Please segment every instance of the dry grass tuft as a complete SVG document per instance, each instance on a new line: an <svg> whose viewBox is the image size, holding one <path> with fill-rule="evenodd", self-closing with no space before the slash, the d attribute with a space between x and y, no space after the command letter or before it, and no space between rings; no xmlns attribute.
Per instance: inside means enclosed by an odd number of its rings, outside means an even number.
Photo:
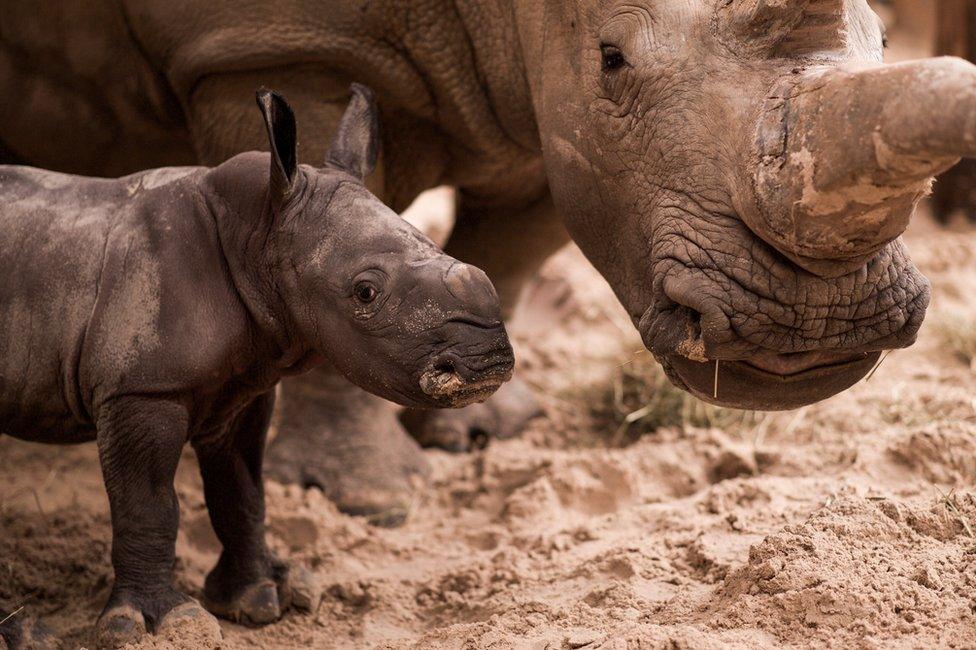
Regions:
<svg viewBox="0 0 976 650"><path fill-rule="evenodd" d="M957 314L944 314L936 324L936 330L944 345L958 358L969 365L972 371L976 373L976 320Z"/></svg>
<svg viewBox="0 0 976 650"><path fill-rule="evenodd" d="M650 354L641 352L616 367L608 385L603 383L580 390L571 399L584 402L594 417L609 424L606 429L612 446L626 445L661 428L720 428L728 432L739 432L758 423L761 417L756 413L722 408L708 405L670 383L664 372Z"/></svg>
<svg viewBox="0 0 976 650"><path fill-rule="evenodd" d="M960 523L970 539L976 539L976 533L974 533L974 528L969 518L960 507L958 500L958 496L954 490L947 494L940 492L940 497L943 505L949 515Z"/></svg>
<svg viewBox="0 0 976 650"><path fill-rule="evenodd" d="M0 627L6 623L12 619L25 609L25 605L21 605L8 615L1 620L0 621Z"/></svg>

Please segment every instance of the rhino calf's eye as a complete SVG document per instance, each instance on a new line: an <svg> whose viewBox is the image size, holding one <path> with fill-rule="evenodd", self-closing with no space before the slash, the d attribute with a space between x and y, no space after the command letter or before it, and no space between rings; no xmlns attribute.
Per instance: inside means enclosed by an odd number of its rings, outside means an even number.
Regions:
<svg viewBox="0 0 976 650"><path fill-rule="evenodd" d="M363 304L368 304L373 302L376 298L378 294L378 290L371 284L367 282L360 282L355 287L354 292L356 299Z"/></svg>
<svg viewBox="0 0 976 650"><path fill-rule="evenodd" d="M607 44L601 44L602 66L603 72L611 72L620 69L626 64L626 60L618 47Z"/></svg>

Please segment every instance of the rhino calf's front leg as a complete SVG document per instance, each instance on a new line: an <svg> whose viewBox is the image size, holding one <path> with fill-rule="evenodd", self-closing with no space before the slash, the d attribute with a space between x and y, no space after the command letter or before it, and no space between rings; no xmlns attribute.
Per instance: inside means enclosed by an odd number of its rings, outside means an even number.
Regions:
<svg viewBox="0 0 976 650"><path fill-rule="evenodd" d="M314 610L318 603L320 593L310 572L302 568L290 567L270 554L265 541L265 508L262 475L262 464L267 433L275 400L273 389L248 404L226 429L193 441L200 465L206 501L213 528L223 547L220 559L205 581L204 598L207 609L220 616L242 623L263 624L277 620L289 605L306 610Z"/></svg>
<svg viewBox="0 0 976 650"><path fill-rule="evenodd" d="M97 625L97 646L113 648L135 641L148 631L157 633L168 624L197 624L211 636L220 637L219 624L199 604L172 586L172 574L175 558L175 544L179 521L179 506L173 483L182 448L187 438L189 417L185 405L165 398L141 397L121 397L101 406L97 427L99 457L110 504L112 527L112 562L115 573L115 585Z"/></svg>

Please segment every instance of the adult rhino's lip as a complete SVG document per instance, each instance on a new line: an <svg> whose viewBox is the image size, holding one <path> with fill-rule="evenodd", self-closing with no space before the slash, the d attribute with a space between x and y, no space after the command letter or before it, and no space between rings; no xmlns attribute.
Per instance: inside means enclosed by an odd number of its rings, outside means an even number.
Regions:
<svg viewBox="0 0 976 650"><path fill-rule="evenodd" d="M824 400L850 388L868 374L877 362L881 352L847 356L823 357L817 361L812 355L809 359L800 358L789 374L771 372L770 368L784 369L777 364L784 360L771 361L766 357L761 362L766 368L757 367L754 361L718 361L698 362L677 354L667 354L666 365L688 391L704 401L721 406L741 409L770 411L794 409ZM716 386L716 366L718 370L718 381Z"/></svg>
<svg viewBox="0 0 976 650"><path fill-rule="evenodd" d="M774 353L762 353L732 363L741 363L771 375L783 378L801 378L808 373L824 369L833 369L837 370L867 360L872 354L867 353L820 351L784 354Z"/></svg>

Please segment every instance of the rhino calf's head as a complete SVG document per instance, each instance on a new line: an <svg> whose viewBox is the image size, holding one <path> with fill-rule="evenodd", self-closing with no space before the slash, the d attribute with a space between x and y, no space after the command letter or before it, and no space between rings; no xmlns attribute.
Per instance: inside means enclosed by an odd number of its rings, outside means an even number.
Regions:
<svg viewBox="0 0 976 650"><path fill-rule="evenodd" d="M367 390L402 405L416 407L459 407L485 399L512 376L513 358L494 287L482 271L451 258L369 192L362 181L375 167L379 143L377 111L371 90L353 84L353 96L322 169L297 164L295 116L283 98L267 90L257 94L271 143L271 172L268 209L274 226L268 236L273 242L276 288L291 326L311 348L330 360L345 376Z"/></svg>
<svg viewBox="0 0 976 650"><path fill-rule="evenodd" d="M676 384L711 402L742 408L783 409L809 404L840 392L864 377L885 350L913 343L928 305L929 287L899 238L934 175L976 150L976 67L959 60L941 59L883 66L883 25L864 0L634 0L608 1L547 2L545 11L524 7L523 45L553 197L578 245L611 284L645 341Z"/></svg>

